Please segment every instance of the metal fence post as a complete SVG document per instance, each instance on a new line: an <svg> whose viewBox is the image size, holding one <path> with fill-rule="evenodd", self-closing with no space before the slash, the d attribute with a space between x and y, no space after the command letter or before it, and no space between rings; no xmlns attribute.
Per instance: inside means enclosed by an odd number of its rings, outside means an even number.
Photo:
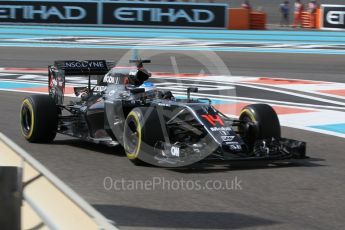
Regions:
<svg viewBox="0 0 345 230"><path fill-rule="evenodd" d="M21 226L21 213L22 191L22 187L21 168L15 167L7 167L1 166L0 169L0 229L5 230L20 230Z"/></svg>

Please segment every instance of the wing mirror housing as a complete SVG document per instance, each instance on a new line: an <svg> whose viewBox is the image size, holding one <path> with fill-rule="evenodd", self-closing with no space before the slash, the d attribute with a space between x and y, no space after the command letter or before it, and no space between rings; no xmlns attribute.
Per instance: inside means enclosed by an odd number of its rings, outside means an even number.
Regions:
<svg viewBox="0 0 345 230"><path fill-rule="evenodd" d="M198 92L198 88L196 87L191 87L187 88L187 98L188 102L191 101L190 98L190 94L191 92L196 93Z"/></svg>

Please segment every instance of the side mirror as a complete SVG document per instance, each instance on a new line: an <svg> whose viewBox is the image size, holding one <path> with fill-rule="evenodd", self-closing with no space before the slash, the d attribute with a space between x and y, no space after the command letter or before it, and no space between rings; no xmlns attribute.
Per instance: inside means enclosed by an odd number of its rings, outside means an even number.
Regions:
<svg viewBox="0 0 345 230"><path fill-rule="evenodd" d="M129 60L129 63L151 63L151 60Z"/></svg>
<svg viewBox="0 0 345 230"><path fill-rule="evenodd" d="M151 63L151 60L142 60L138 59L140 60L129 60L129 63L136 63L136 65L138 68L142 68L143 67L143 63Z"/></svg>
<svg viewBox="0 0 345 230"><path fill-rule="evenodd" d="M187 100L190 101L190 94L191 92L196 93L198 92L198 88L196 87L191 87L187 88Z"/></svg>

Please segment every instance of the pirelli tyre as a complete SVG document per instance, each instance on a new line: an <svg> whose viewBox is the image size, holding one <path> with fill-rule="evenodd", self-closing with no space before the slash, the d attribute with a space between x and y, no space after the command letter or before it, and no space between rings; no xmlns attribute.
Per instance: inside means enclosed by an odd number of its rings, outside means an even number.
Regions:
<svg viewBox="0 0 345 230"><path fill-rule="evenodd" d="M58 119L58 111L56 106L52 98L47 95L31 95L24 99L21 105L20 114L20 118L21 130L23 135L29 142L46 143L53 141L56 135Z"/></svg>
<svg viewBox="0 0 345 230"><path fill-rule="evenodd" d="M125 121L123 141L126 154L129 160L136 165L148 165L153 157L155 144L163 139L163 135L161 126L157 111L153 108L138 107L131 110L127 117Z"/></svg>
<svg viewBox="0 0 345 230"><path fill-rule="evenodd" d="M250 149L253 149L256 140L264 139L269 138L281 138L281 130L280 123L278 117L276 113L272 107L266 104L252 104L243 108L238 119L243 122L239 129L240 133Z"/></svg>

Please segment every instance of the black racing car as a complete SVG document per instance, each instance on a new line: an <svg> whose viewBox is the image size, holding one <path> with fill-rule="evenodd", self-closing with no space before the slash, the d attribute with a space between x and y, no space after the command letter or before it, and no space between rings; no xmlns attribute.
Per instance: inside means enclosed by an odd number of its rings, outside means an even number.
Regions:
<svg viewBox="0 0 345 230"><path fill-rule="evenodd" d="M52 65L48 67L48 83L49 95L34 95L26 97L22 102L20 115L22 135L30 142L49 142L53 141L57 133L72 136L88 141L112 146L121 144L124 148L128 158L134 163L138 165L146 163L166 167L177 167L190 165L196 162L212 160L226 162L236 160L258 160L273 161L306 158L306 146L305 142L282 138L280 124L276 113L268 104L252 104L243 108L238 119L229 118L213 107L211 100L204 98L190 98L190 92L197 92L198 88L188 88L185 98L175 98L172 92L159 90L151 83L147 81L151 75L142 65L151 61L139 60L131 61L135 66L122 68L114 67L115 63L107 62L103 60L90 60L88 61L57 61ZM87 87L74 87L74 93L79 99L64 105L65 76L89 76ZM94 77L97 84L91 84Z"/></svg>

